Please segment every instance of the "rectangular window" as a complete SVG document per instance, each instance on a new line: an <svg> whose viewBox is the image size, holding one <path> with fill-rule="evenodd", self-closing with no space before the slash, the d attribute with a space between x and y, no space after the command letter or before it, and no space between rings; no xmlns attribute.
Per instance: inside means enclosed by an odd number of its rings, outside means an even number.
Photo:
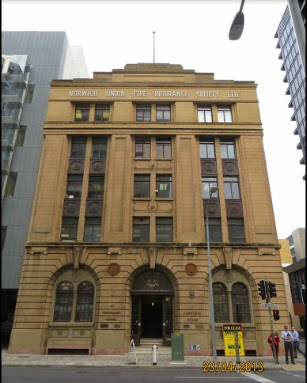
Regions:
<svg viewBox="0 0 307 383"><path fill-rule="evenodd" d="M218 106L217 108L218 118L218 122L231 123L232 121L231 106Z"/></svg>
<svg viewBox="0 0 307 383"><path fill-rule="evenodd" d="M212 140L201 141L200 144L200 158L203 159L208 159L215 158L214 141Z"/></svg>
<svg viewBox="0 0 307 383"><path fill-rule="evenodd" d="M222 242L221 222L221 219L219 218L210 218L208 219L209 227L209 234L210 242Z"/></svg>
<svg viewBox="0 0 307 383"><path fill-rule="evenodd" d="M224 177L224 189L225 199L240 199L239 186L238 177Z"/></svg>
<svg viewBox="0 0 307 383"><path fill-rule="evenodd" d="M135 173L134 180L134 197L142 197L142 198L146 197L150 197L150 175L136 174Z"/></svg>
<svg viewBox="0 0 307 383"><path fill-rule="evenodd" d="M92 143L92 159L104 159L106 158L107 150L107 139L105 138L95 138L94 136Z"/></svg>
<svg viewBox="0 0 307 383"><path fill-rule="evenodd" d="M159 158L171 158L172 156L172 147L171 138L165 137L167 138L156 138L156 157Z"/></svg>
<svg viewBox="0 0 307 383"><path fill-rule="evenodd" d="M110 115L110 105L106 104L96 104L95 107L95 122L105 122L109 121Z"/></svg>
<svg viewBox="0 0 307 383"><path fill-rule="evenodd" d="M136 120L138 121L142 121L147 122L151 121L151 105L137 105L136 108Z"/></svg>
<svg viewBox="0 0 307 383"><path fill-rule="evenodd" d="M216 187L217 187L217 178L215 177L202 177L202 198L205 199L209 199L210 195L210 191L213 186ZM218 191L217 191L213 193L212 194L211 198L218 198Z"/></svg>
<svg viewBox="0 0 307 383"><path fill-rule="evenodd" d="M67 184L66 194L65 198L72 199L80 199L81 197L82 184L83 176L81 175L68 175Z"/></svg>
<svg viewBox="0 0 307 383"><path fill-rule="evenodd" d="M90 105L91 104L83 103L85 104L79 103L81 104L76 104L75 113L75 121L80 122L84 122L89 121Z"/></svg>
<svg viewBox="0 0 307 383"><path fill-rule="evenodd" d="M173 219L168 217L156 217L156 242L172 242L173 240Z"/></svg>
<svg viewBox="0 0 307 383"><path fill-rule="evenodd" d="M223 141L221 140L220 144L221 154L221 158L224 159L234 159L236 158L235 151L235 143L232 141Z"/></svg>
<svg viewBox="0 0 307 383"><path fill-rule="evenodd" d="M135 157L142 158L150 158L151 156L151 139L149 138L136 138L135 141Z"/></svg>
<svg viewBox="0 0 307 383"><path fill-rule="evenodd" d="M73 137L72 140L71 154L70 158L83 159L85 158L86 142L87 138L85 137Z"/></svg>
<svg viewBox="0 0 307 383"><path fill-rule="evenodd" d="M102 176L89 176L88 196L88 198L97 199L103 199L104 189L104 177Z"/></svg>
<svg viewBox="0 0 307 383"><path fill-rule="evenodd" d="M171 106L169 105L157 105L156 108L156 121L159 122L170 122L171 120Z"/></svg>
<svg viewBox="0 0 307 383"><path fill-rule="evenodd" d="M84 241L89 242L100 242L101 222L101 218L95 218L86 218L85 220L84 237Z"/></svg>
<svg viewBox="0 0 307 383"><path fill-rule="evenodd" d="M7 232L7 228L6 226L2 226L1 231L1 250L3 250L5 243L6 236Z"/></svg>
<svg viewBox="0 0 307 383"><path fill-rule="evenodd" d="M133 217L133 242L149 242L149 235L150 229L149 231L150 225L150 218L148 217Z"/></svg>
<svg viewBox="0 0 307 383"><path fill-rule="evenodd" d="M156 175L156 198L172 198L172 175Z"/></svg>
<svg viewBox="0 0 307 383"><path fill-rule="evenodd" d="M23 146L25 137L26 130L27 126L25 125L20 125L17 136L16 143L15 145L18 146Z"/></svg>
<svg viewBox="0 0 307 383"><path fill-rule="evenodd" d="M228 218L228 226L229 242L237 242L241 243L245 242L244 230L243 219L239 218Z"/></svg>
<svg viewBox="0 0 307 383"><path fill-rule="evenodd" d="M78 218L64 217L63 218L62 222L61 241L76 241L77 239L78 222Z"/></svg>
<svg viewBox="0 0 307 383"><path fill-rule="evenodd" d="M198 106L198 122L207 123L211 123L212 121L212 111L211 106Z"/></svg>
<svg viewBox="0 0 307 383"><path fill-rule="evenodd" d="M6 189L6 193L5 196L8 197L13 197L14 195L15 188L17 180L17 172L10 172L8 177Z"/></svg>

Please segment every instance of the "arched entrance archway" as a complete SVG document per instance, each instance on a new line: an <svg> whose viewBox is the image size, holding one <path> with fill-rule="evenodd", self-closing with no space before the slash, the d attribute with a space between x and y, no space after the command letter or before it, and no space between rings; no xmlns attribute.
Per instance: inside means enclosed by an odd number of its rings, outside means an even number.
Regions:
<svg viewBox="0 0 307 383"><path fill-rule="evenodd" d="M163 339L163 346L170 345L171 338L171 334L173 330L173 297L174 293L171 281L162 271L155 269L146 269L136 275L133 282L131 292L132 299L131 332L136 345L140 345L140 340L146 338L158 338Z"/></svg>

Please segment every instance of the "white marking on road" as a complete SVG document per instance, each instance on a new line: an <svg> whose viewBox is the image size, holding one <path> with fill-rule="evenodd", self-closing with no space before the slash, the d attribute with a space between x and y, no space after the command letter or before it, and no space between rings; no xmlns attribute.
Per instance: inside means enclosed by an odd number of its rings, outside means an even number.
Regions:
<svg viewBox="0 0 307 383"><path fill-rule="evenodd" d="M178 379L203 379L207 376L203 375L198 377L181 376L176 376L173 378ZM222 376L224 377L218 376L216 377L210 376L210 379L231 379L232 377L228 376ZM235 377L233 374L233 378L239 379L243 379L245 378L236 375ZM208 374L207 377L209 378Z"/></svg>
<svg viewBox="0 0 307 383"><path fill-rule="evenodd" d="M264 377L253 374L252 374L249 372L242 372L241 374L246 376L250 378L251 379L258 381L256 382L265 383L275 383L277 382L264 378Z"/></svg>
<svg viewBox="0 0 307 383"><path fill-rule="evenodd" d="M287 372L285 373L288 374L295 376L296 377L297 377L305 379L305 376L301 376L293 373Z"/></svg>

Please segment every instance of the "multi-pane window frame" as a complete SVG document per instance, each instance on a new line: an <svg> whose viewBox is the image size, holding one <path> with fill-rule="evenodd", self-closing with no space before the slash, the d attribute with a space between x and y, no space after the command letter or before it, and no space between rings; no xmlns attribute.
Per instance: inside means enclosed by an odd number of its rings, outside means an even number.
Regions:
<svg viewBox="0 0 307 383"><path fill-rule="evenodd" d="M107 153L107 138L103 137L93 137L92 140L92 150L91 159L95 160L98 159L106 159Z"/></svg>
<svg viewBox="0 0 307 383"><path fill-rule="evenodd" d="M246 280L239 275L237 275L241 273L237 272L233 275L234 281L232 282L225 282L224 279L223 274L226 270L220 270L218 278L214 277L213 283L213 291L214 307L218 313L218 308L216 308L216 297L219 293L218 289L215 289L214 287L218 285L223 285L223 289L224 293L226 292L227 296L223 300L225 306L221 308L222 314L221 316L217 316L215 311L215 322L219 327L223 323L240 323L253 324L254 322L253 314L252 309L252 302L250 289ZM227 319L227 310L228 312L228 321L222 322L218 317L225 315L225 319ZM243 299L236 300L237 296L243 296ZM236 290L236 287L244 287L240 290ZM238 304L239 306L239 318L238 317ZM241 323L238 319L243 319ZM237 291L240 292L236 295Z"/></svg>
<svg viewBox="0 0 307 383"><path fill-rule="evenodd" d="M203 159L215 159L215 144L213 139L201 139L200 142L200 158Z"/></svg>
<svg viewBox="0 0 307 383"><path fill-rule="evenodd" d="M60 277L54 288L53 308L51 314L50 325L62 325L75 323L81 326L84 325L86 326L93 325L95 312L96 290L94 281L89 278L84 277L79 281L74 281L69 274L65 273L62 277ZM67 297L63 294L66 301L59 302L62 306L63 310L67 304L65 311L64 309L62 318L57 309L58 291L62 285L70 288L69 292L66 293ZM84 293L84 286L88 291Z"/></svg>
<svg viewBox="0 0 307 383"><path fill-rule="evenodd" d="M78 223L79 217L62 217L61 236L61 242L73 242L77 241L78 227Z"/></svg>
<svg viewBox="0 0 307 383"><path fill-rule="evenodd" d="M142 216L134 216L133 219L132 238L132 242L149 242L150 240L150 217Z"/></svg>
<svg viewBox="0 0 307 383"><path fill-rule="evenodd" d="M173 198L172 181L172 175L170 174L156 174L156 188L155 190L156 198L169 199Z"/></svg>
<svg viewBox="0 0 307 383"><path fill-rule="evenodd" d="M86 145L87 141L87 137L77 136L73 136L71 142L71 150L70 159L85 159Z"/></svg>
<svg viewBox="0 0 307 383"><path fill-rule="evenodd" d="M172 159L172 138L167 136L168 137L156 137L155 141L156 143L156 148L155 146L156 152L156 159L160 159L158 160L165 159Z"/></svg>
<svg viewBox="0 0 307 383"><path fill-rule="evenodd" d="M155 232L156 242L162 243L164 242L166 243L173 242L173 235L174 237L173 228L173 217L165 216L156 216L155 219Z"/></svg>
<svg viewBox="0 0 307 383"><path fill-rule="evenodd" d="M197 106L197 110L198 120L199 123L211 123L213 122L212 109L212 105L202 104Z"/></svg>
<svg viewBox="0 0 307 383"><path fill-rule="evenodd" d="M84 228L84 242L100 242L101 232L101 223L102 225L101 217L85 217Z"/></svg>
<svg viewBox="0 0 307 383"><path fill-rule="evenodd" d="M218 187L218 182L217 177L212 177L202 176L202 196L203 200L208 200L210 196L210 191L212 187ZM219 198L218 191L218 190L211 194L211 200L213 199L217 199Z"/></svg>
<svg viewBox="0 0 307 383"><path fill-rule="evenodd" d="M89 122L90 110L90 103L76 103L75 106L74 121L77 122Z"/></svg>
<svg viewBox="0 0 307 383"><path fill-rule="evenodd" d="M150 198L150 174L147 173L143 174L135 173L134 176L134 187L133 198L146 198L146 199Z"/></svg>
<svg viewBox="0 0 307 383"><path fill-rule="evenodd" d="M217 105L217 109L218 123L231 123L233 122L232 111L232 106L228 104L226 105Z"/></svg>
<svg viewBox="0 0 307 383"><path fill-rule="evenodd" d="M240 191L239 180L237 176L224 176L223 183L224 181L224 191L225 199L228 200L239 200L240 198Z"/></svg>
<svg viewBox="0 0 307 383"><path fill-rule="evenodd" d="M151 122L151 118L152 110L151 112L152 107L151 104L136 104L136 121L139 122Z"/></svg>
<svg viewBox="0 0 307 383"><path fill-rule="evenodd" d="M87 198L90 199L94 199L103 200L104 194L104 185L105 177L102 175L91 175L89 176L88 189L88 193Z"/></svg>
<svg viewBox="0 0 307 383"><path fill-rule="evenodd" d="M81 174L68 174L67 178L67 182L65 199L68 200L74 199L75 200L80 200L81 198L82 191L83 175Z"/></svg>
<svg viewBox="0 0 307 383"><path fill-rule="evenodd" d="M244 221L243 218L227 218L228 232L229 242L232 243L245 243Z"/></svg>
<svg viewBox="0 0 307 383"><path fill-rule="evenodd" d="M151 158L151 137L135 137L135 158Z"/></svg>
<svg viewBox="0 0 307 383"><path fill-rule="evenodd" d="M97 123L105 122L109 122L110 120L110 104L106 103L96 103L95 106L94 122Z"/></svg>
<svg viewBox="0 0 307 383"><path fill-rule="evenodd" d="M230 140L222 139L220 141L220 146L221 158L224 159L236 159L236 153L235 144L234 140Z"/></svg>
<svg viewBox="0 0 307 383"><path fill-rule="evenodd" d="M227 288L223 283L219 282L214 282L212 286L213 286L213 290L214 312L214 319L215 323L229 323L229 312L228 301Z"/></svg>
<svg viewBox="0 0 307 383"><path fill-rule="evenodd" d="M156 122L160 123L171 122L172 116L172 105L167 103L162 103L164 104L156 104Z"/></svg>
<svg viewBox="0 0 307 383"><path fill-rule="evenodd" d="M237 282L232 285L231 293L232 313L234 323L251 323L250 299L249 294L249 290L245 284L241 282ZM236 287L244 288L240 290L239 288L236 292Z"/></svg>
<svg viewBox="0 0 307 383"><path fill-rule="evenodd" d="M210 243L221 243L222 241L222 233L221 218L210 217L208 218L209 228L209 235ZM205 226L206 224L206 217L205 219Z"/></svg>

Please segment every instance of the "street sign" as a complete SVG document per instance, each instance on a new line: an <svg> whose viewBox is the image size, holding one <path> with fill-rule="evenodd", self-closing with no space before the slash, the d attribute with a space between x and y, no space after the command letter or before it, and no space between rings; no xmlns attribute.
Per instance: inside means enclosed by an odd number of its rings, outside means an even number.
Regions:
<svg viewBox="0 0 307 383"><path fill-rule="evenodd" d="M272 303L261 303L261 307L276 308L278 307L278 304Z"/></svg>

